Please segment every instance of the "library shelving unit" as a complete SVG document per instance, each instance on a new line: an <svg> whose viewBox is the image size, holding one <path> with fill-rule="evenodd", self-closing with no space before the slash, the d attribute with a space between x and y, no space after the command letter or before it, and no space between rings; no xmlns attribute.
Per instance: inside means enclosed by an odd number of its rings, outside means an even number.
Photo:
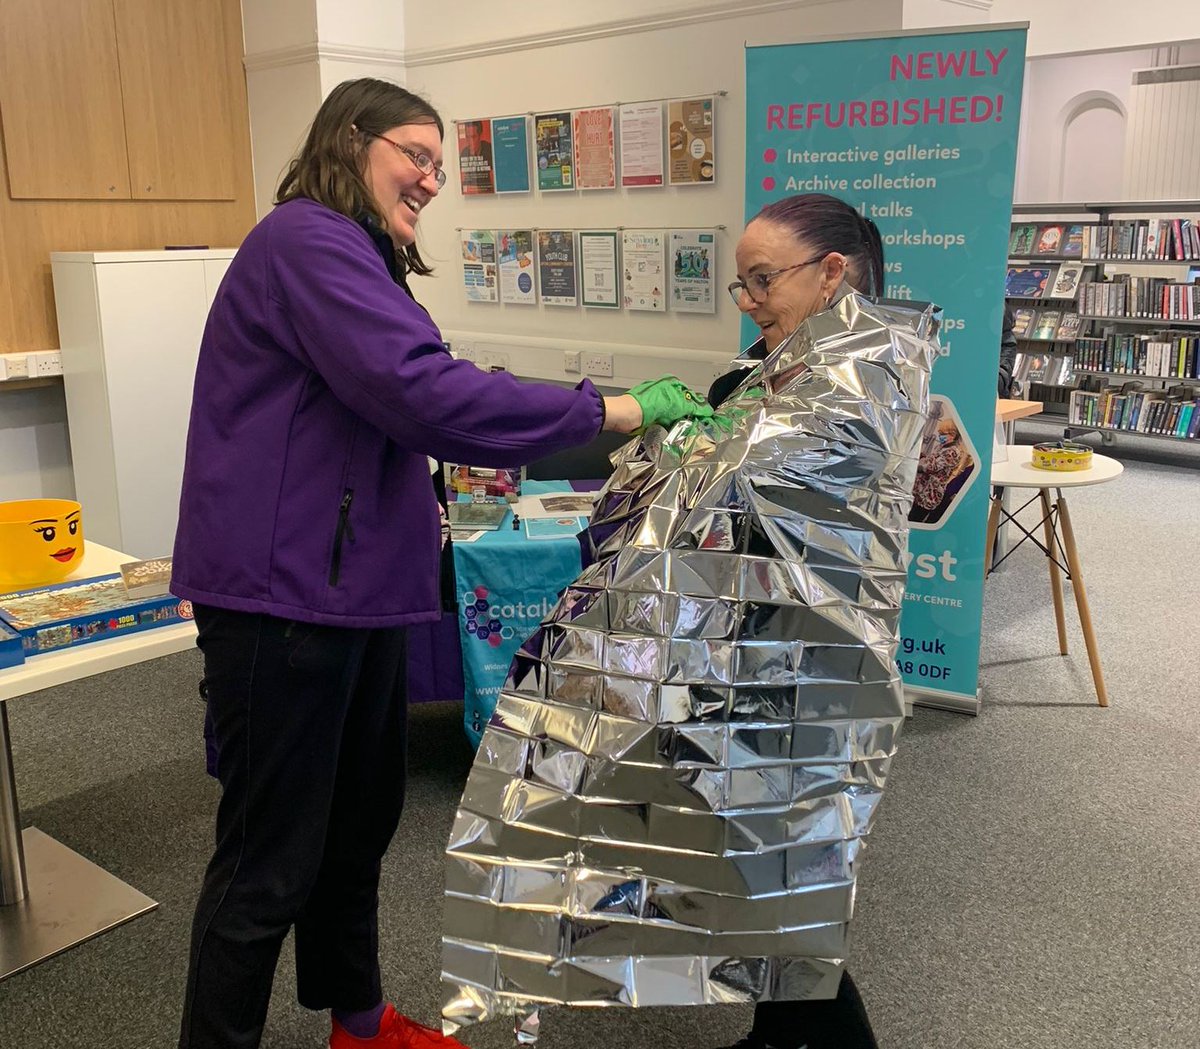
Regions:
<svg viewBox="0 0 1200 1049"><path fill-rule="evenodd" d="M1110 444L1118 432L1175 440L1200 439L1200 200L1014 205L1005 300L1017 315L1018 357L1014 375L1028 396L1046 405L1040 419L1063 423L1066 435L1096 431Z"/></svg>

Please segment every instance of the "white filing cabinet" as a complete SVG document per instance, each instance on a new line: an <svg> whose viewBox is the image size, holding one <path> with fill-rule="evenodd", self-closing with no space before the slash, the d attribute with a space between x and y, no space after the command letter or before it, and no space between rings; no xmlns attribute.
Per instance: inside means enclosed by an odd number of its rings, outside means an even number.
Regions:
<svg viewBox="0 0 1200 1049"><path fill-rule="evenodd" d="M208 311L235 249L123 252L60 252L51 255L76 497L83 507L86 537L145 559L172 553L196 361Z"/></svg>

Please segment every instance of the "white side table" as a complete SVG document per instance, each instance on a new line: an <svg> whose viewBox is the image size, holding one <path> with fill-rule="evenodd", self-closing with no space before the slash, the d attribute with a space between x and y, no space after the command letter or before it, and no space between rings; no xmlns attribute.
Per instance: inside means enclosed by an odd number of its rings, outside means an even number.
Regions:
<svg viewBox="0 0 1200 1049"><path fill-rule="evenodd" d="M32 826L22 832L8 725L7 703L39 690L192 648L197 634L193 622L187 621L35 656L22 665L0 670L0 981L65 950L157 907L157 903ZM116 572L121 564L138 559L89 541L80 567L68 578L80 579Z"/></svg>
<svg viewBox="0 0 1200 1049"><path fill-rule="evenodd" d="M1031 446L1005 446L1006 460L993 462L990 481L994 488L987 525L987 551L992 551L998 527L1003 523L1011 524L1022 533L1022 538L1001 557L1001 562L1027 541L1033 541L1047 556L1060 653L1068 654L1060 570L1071 581L1099 704L1106 708L1108 700L1069 511L1063 489L1104 483L1116 479L1123 471L1123 464L1109 457L1094 453L1091 468L1082 471L1062 472L1038 469L1031 464ZM1003 491L1011 488L1027 488L1038 490L1016 513L1040 498L1044 542L1023 526L1003 503ZM1056 493L1052 503L1049 493L1051 489Z"/></svg>

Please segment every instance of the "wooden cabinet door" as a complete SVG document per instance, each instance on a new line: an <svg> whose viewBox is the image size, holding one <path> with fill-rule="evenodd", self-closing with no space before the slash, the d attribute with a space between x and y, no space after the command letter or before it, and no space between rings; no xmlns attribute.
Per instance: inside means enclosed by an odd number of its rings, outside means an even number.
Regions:
<svg viewBox="0 0 1200 1049"><path fill-rule="evenodd" d="M239 154L233 106L232 75L241 75L240 65L232 71L223 15L225 0L114 0L131 188L133 199L188 200L231 200L236 198L235 160Z"/></svg>
<svg viewBox="0 0 1200 1049"><path fill-rule="evenodd" d="M130 187L115 26L111 0L0 0L0 108L11 198L22 199L130 199Z"/></svg>

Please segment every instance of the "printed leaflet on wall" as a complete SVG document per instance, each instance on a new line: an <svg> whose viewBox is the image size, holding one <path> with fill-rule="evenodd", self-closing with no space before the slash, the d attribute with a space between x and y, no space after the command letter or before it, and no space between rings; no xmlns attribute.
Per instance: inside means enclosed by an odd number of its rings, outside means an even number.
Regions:
<svg viewBox="0 0 1200 1049"><path fill-rule="evenodd" d="M669 237L671 270L670 277L670 308L675 312L715 313L715 232L711 229L690 230L672 230Z"/></svg>
<svg viewBox="0 0 1200 1049"><path fill-rule="evenodd" d="M537 299L534 278L535 265L533 247L533 234L531 230L506 230L498 232L500 288L500 301L504 303L523 304L536 304Z"/></svg>
<svg viewBox="0 0 1200 1049"><path fill-rule="evenodd" d="M538 259L540 292L543 305L576 306L578 301L575 247L573 233L568 230L538 230Z"/></svg>
<svg viewBox="0 0 1200 1049"><path fill-rule="evenodd" d="M620 308L617 286L617 233L613 231L587 231L579 233L582 305L586 307Z"/></svg>
<svg viewBox="0 0 1200 1049"><path fill-rule="evenodd" d="M483 302L497 302L497 271L495 234L491 231L464 231L461 239L463 266L463 279L468 301Z"/></svg>
<svg viewBox="0 0 1200 1049"><path fill-rule="evenodd" d="M628 188L662 186L665 178L663 152L662 105L660 101L623 104L619 110L621 174L621 186Z"/></svg>
<svg viewBox="0 0 1200 1049"><path fill-rule="evenodd" d="M625 308L633 310L666 311L666 276L664 264L664 247L665 237L663 231L625 230L623 234L622 248L623 298Z"/></svg>

